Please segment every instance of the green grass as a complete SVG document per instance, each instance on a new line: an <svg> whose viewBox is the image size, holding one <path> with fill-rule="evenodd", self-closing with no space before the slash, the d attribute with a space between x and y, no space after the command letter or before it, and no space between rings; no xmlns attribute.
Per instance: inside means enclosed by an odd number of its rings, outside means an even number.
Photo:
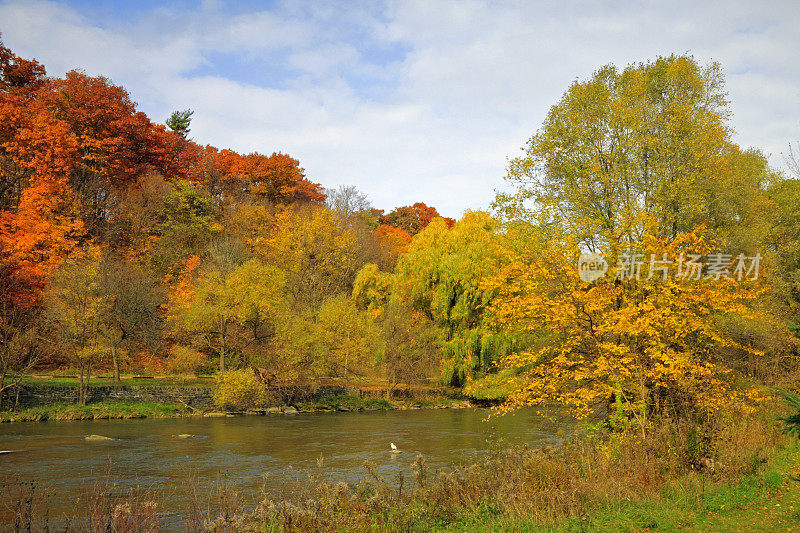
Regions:
<svg viewBox="0 0 800 533"><path fill-rule="evenodd" d="M72 404L55 404L24 409L17 411L0 411L0 422L38 421L53 420L122 419L141 418L162 418L186 415L188 411L185 407L173 404L161 404L145 402L98 402L83 406Z"/></svg>

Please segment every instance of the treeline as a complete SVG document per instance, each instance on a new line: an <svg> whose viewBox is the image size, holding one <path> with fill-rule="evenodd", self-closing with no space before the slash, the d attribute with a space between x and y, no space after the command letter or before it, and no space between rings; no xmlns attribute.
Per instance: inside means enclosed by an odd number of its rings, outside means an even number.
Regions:
<svg viewBox="0 0 800 533"><path fill-rule="evenodd" d="M603 67L587 80L573 83L507 171L511 192L496 196L493 214L469 211L456 223L421 203L380 213L352 186L329 191L307 179L298 161L282 153L241 155L190 141L191 111L175 112L163 127L137 112L127 93L107 80L72 71L62 79L47 78L40 64L19 58L3 47L0 51L0 208L0 282L2 286L2 376L37 367L70 367L84 379L101 369L193 373L249 368L269 386L325 378L385 380L390 392L398 383L427 380L463 387L475 397L507 400L510 406L560 401L581 415L606 407L645 430L654 415L705 416L724 406L746 407L757 401L761 384L795 385L797 377L800 288L800 189L798 181L771 168L760 151L735 145L720 66L702 66L690 57L667 57L625 68ZM604 256L610 269L604 277L588 281L578 276L578 256L589 251Z"/></svg>
<svg viewBox="0 0 800 533"><path fill-rule="evenodd" d="M105 78L72 71L63 78L48 77L43 66L0 46L0 343L0 391L14 384L5 378L36 368L71 368L84 380L97 371L204 373L243 366L256 367L265 380L279 382L327 377L384 376L392 333L355 305L351 297L357 272L367 263L389 273L413 236L439 217L437 210L420 202L385 213L372 207L364 195L351 186L328 191L308 179L297 160L285 154L243 154L200 145L190 139L191 111L177 111L161 126L139 112L126 91ZM430 359L409 375L428 376ZM397 324L411 319L398 311Z"/></svg>

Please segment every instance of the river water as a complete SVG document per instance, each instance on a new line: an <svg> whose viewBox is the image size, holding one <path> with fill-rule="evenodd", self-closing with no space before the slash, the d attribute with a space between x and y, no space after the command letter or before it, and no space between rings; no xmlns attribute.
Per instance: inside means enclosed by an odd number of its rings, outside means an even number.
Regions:
<svg viewBox="0 0 800 533"><path fill-rule="evenodd" d="M107 476L114 481L114 492L121 494L138 485L156 496L163 519L174 522L187 505L188 487L195 486L202 502L221 484L239 492L245 502L255 502L264 489L271 498L290 497L307 483L308 473L326 480L356 482L365 478L364 461L374 463L376 472L390 481L402 470L411 486L410 465L418 454L424 454L431 469L460 465L501 443L527 443L533 446L557 442L559 430L567 427L526 410L485 421L489 411L479 409L424 409L364 412L342 412L221 418L192 418L19 423L0 424L0 450L10 450L15 453L0 455L0 466L4 477L36 482L38 487L47 489L50 516L54 518L70 512L82 489ZM102 435L115 439L110 441L86 441L86 435ZM394 442L403 453L390 453L390 442ZM178 438L182 434L191 434L192 438Z"/></svg>

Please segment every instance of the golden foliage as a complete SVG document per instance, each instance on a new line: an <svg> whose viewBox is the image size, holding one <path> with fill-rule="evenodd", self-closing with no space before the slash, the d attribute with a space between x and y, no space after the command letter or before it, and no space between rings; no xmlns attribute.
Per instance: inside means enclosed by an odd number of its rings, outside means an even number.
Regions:
<svg viewBox="0 0 800 533"><path fill-rule="evenodd" d="M574 259L579 251L573 243L540 245L536 251L526 249L511 251L508 265L495 275L485 280L486 287L500 292L491 310L494 323L511 329L544 330L553 335L555 342L531 351L515 352L505 358L504 364L517 370L525 379L515 381L509 399L509 407L557 401L570 407L578 417L618 399L643 427L654 410L683 414L691 408L711 413L727 403L745 404L756 396L752 388L738 386L735 376L719 356L722 349L735 348L759 354L754 348L735 341L718 326L714 318L729 313L752 316L748 304L764 291L763 284L730 280L687 280L671 278L616 280L614 268L606 278L586 285L579 278ZM701 253L711 248L699 232L679 235L673 242L651 238L642 252L673 256L686 251Z"/></svg>
<svg viewBox="0 0 800 533"><path fill-rule="evenodd" d="M221 372L216 377L213 396L214 402L220 408L241 410L249 408L262 407L265 403L267 398L265 386L260 382L251 368Z"/></svg>

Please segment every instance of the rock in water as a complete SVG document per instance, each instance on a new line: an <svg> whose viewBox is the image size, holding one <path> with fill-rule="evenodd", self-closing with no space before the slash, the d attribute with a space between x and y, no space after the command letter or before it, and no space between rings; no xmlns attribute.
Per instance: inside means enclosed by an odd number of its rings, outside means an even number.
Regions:
<svg viewBox="0 0 800 533"><path fill-rule="evenodd" d="M15 452L11 450L10 450L0 450L0 455L6 454L10 454Z"/></svg>
<svg viewBox="0 0 800 533"><path fill-rule="evenodd" d="M192 438L195 436L191 434L180 434L176 437L180 439L185 439Z"/></svg>
<svg viewBox="0 0 800 533"><path fill-rule="evenodd" d="M85 437L85 440L90 441L111 441L116 439L100 435L90 435Z"/></svg>

